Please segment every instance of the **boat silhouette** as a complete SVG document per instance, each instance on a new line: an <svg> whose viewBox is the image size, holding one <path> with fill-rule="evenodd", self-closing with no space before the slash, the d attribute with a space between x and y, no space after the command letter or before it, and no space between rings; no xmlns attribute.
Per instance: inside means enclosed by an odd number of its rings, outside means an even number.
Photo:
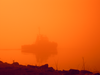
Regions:
<svg viewBox="0 0 100 75"><path fill-rule="evenodd" d="M47 61L48 58L52 55L56 55L57 53L57 43L55 42L50 42L48 38L49 37L43 36L44 35L40 34L40 30L39 32L39 36L38 34L35 42L35 43L31 45L22 45L21 50L22 52L29 53L33 53L36 57L37 62L40 62Z"/></svg>

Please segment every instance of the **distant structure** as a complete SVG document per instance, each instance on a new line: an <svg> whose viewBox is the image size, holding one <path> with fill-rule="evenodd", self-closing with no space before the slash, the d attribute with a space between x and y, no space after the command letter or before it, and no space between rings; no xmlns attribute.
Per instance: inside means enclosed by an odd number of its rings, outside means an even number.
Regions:
<svg viewBox="0 0 100 75"><path fill-rule="evenodd" d="M83 61L83 70L85 70L85 66L84 57L82 57Z"/></svg>
<svg viewBox="0 0 100 75"><path fill-rule="evenodd" d="M35 54L37 62L39 63L47 61L48 58L52 55L56 55L57 53L57 43L53 42L50 42L47 37L40 34L40 27L39 30L39 34L36 39L35 43L31 45L23 45L21 48L22 52L31 53Z"/></svg>

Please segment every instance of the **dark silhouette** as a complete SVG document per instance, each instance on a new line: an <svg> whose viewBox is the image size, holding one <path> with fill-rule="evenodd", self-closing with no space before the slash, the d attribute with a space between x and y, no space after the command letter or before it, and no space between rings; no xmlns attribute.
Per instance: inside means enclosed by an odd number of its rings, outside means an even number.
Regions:
<svg viewBox="0 0 100 75"><path fill-rule="evenodd" d="M79 70L71 69L70 68L69 73L72 75L79 74Z"/></svg>
<svg viewBox="0 0 100 75"><path fill-rule="evenodd" d="M28 66L22 65L21 65L17 62L13 62L12 64L6 63L2 63L4 62L0 61L0 75L100 75L100 73L93 73L89 71L85 70L81 70L81 71L75 69L71 69L67 71L65 70L56 70L51 67L48 67L48 64L47 64L40 66L26 65Z"/></svg>
<svg viewBox="0 0 100 75"><path fill-rule="evenodd" d="M81 74L85 75L86 74L91 74L92 75L93 73L89 71L85 70L81 70L80 73Z"/></svg>
<svg viewBox="0 0 100 75"><path fill-rule="evenodd" d="M35 54L37 62L39 62L39 63L47 61L48 58L52 55L56 55L57 53L57 43L53 42L50 42L47 37L40 34L40 30L39 32L39 36L38 34L36 41L35 40L35 44L29 45L23 45L22 48L22 52L31 53Z"/></svg>

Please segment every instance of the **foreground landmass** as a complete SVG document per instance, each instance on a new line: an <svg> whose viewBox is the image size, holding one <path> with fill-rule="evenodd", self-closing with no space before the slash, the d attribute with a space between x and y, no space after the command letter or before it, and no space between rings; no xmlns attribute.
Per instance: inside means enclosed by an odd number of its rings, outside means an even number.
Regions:
<svg viewBox="0 0 100 75"><path fill-rule="evenodd" d="M22 65L21 66L18 62L14 62L11 64L2 62L1 60L0 62L0 75L100 75L100 73L93 73L89 71L85 70L81 70L81 71L75 69L71 69L67 71L68 70L56 70L51 67L48 67L48 64L47 64L40 66L26 65L28 66Z"/></svg>

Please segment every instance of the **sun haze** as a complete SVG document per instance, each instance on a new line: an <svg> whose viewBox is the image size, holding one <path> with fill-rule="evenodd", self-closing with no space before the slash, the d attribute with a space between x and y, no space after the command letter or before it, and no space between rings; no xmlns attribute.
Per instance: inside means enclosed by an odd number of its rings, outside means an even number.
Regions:
<svg viewBox="0 0 100 75"><path fill-rule="evenodd" d="M38 33L38 27L40 27L40 33L47 36L49 40L49 41L53 42L53 41L57 43L58 44L57 49L57 55L49 57L47 62L45 63L49 63L49 65L54 67L55 69L55 63L57 64L58 62L58 69L69 69L71 68L82 69L83 64L83 60L82 57L84 57L85 64L85 68L88 70L93 71L100 71L100 55L100 9L100 4L99 6L100 0L0 0L0 57L2 61L8 62L12 63L13 58L16 62L17 61L22 64L36 64L36 59L34 55L35 54L25 54L23 53L19 50L18 51L12 50L14 49L21 49L21 46L24 45L30 45L35 43ZM4 49L10 49L8 50L2 50Z"/></svg>

